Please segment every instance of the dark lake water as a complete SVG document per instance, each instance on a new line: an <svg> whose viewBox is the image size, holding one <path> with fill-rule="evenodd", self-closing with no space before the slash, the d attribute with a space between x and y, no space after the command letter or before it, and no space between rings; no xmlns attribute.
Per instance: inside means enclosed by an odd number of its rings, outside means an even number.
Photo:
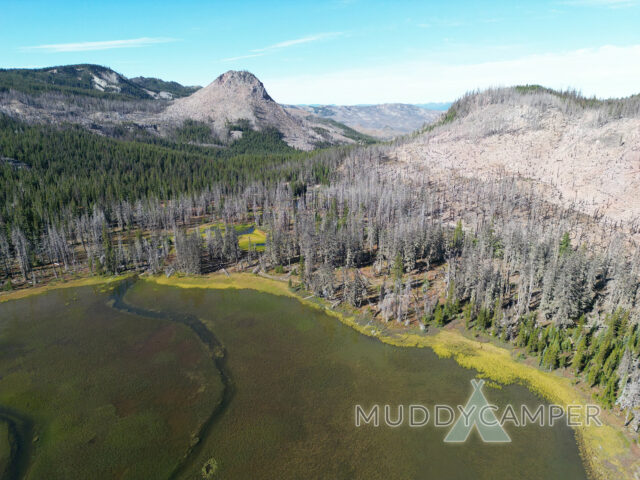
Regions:
<svg viewBox="0 0 640 480"><path fill-rule="evenodd" d="M466 443L456 445L442 443L448 429L429 426L421 428L355 427L354 405L465 404L472 389L470 382L475 373L459 366L452 360L440 359L428 349L397 348L364 336L322 313L291 299L248 291L182 289L156 286L139 281L125 297L129 303L166 312L194 314L212 330L227 350L227 366L234 384L233 398L214 426L195 465L200 465L209 457L216 458L221 478L256 478L291 479L312 478L351 479L586 479L572 430L560 424L553 428L528 427L507 429L512 441L508 444L484 444L475 431ZM506 386L501 389L485 388L487 397L498 406L527 404L538 405L540 400L522 386Z"/></svg>
<svg viewBox="0 0 640 480"><path fill-rule="evenodd" d="M49 421L30 403L21 406L6 388L19 388L25 399L29 388L39 390L38 402L49 392L55 396L56 389L39 389L37 384L2 382L30 367L29 359L42 340L30 346L28 337L18 335L20 323L26 321L31 335L36 335L40 324L52 336L51 316L58 322L57 329L80 328L87 321L93 326L81 336L58 334L54 349L79 348L89 359L99 342L114 342L127 352L145 338L162 338L166 351L152 342L144 348L154 347L154 357L136 356L134 361L143 363L129 371L120 359L101 353L97 364L113 377L121 368L124 391L131 388L127 374L154 372L149 388L162 394L162 408L150 406L158 433L168 435L177 421L205 422L204 410L214 414L195 449L181 462L193 442L184 436L169 442L174 450L170 455L162 452L164 475L158 469L154 478L202 478L202 466L212 458L217 470L211 479L586 479L572 430L561 423L552 428L506 426L512 443L485 445L474 431L466 443L454 445L442 442L449 428L421 427L354 426L355 405L464 405L470 394L474 372L460 367L453 360L439 359L429 349L397 348L361 335L328 316L291 299L251 291L180 289L139 281L127 290L120 305L107 295L88 288L67 290L0 304L0 398L12 398L11 409L35 424ZM537 405L542 401L522 386L506 386L501 389L485 387L485 394L495 405ZM99 429L106 437L122 428L122 404L107 416L111 395L102 395L91 405L100 415ZM75 453L62 446L52 450L78 459L87 447L96 462L100 461L100 449L78 441ZM216 341L205 366L201 342L208 341L198 329L205 325ZM93 478L138 478L123 469L109 473L108 469L98 470ZM108 463L114 454L112 444L104 449L102 462ZM146 419L144 405L126 407ZM76 422L95 423L90 410ZM142 390L136 395L149 404L156 403ZM174 325L175 341L167 336L168 325ZM141 455L151 454L137 443L132 444ZM203 387L197 389L192 377L206 374L199 381ZM110 381L110 388L120 391L117 378ZM154 435L156 431L140 429L140 435ZM163 361L171 375L162 378ZM66 368L58 358L55 362L57 370ZM143 368L145 362L154 363L150 370ZM198 415L190 415L190 409L198 407ZM40 455L35 447L32 460ZM170 459L178 469L169 468ZM224 350L224 366L219 360ZM75 355L68 362L79 362ZM68 324L63 318L75 318Z"/></svg>

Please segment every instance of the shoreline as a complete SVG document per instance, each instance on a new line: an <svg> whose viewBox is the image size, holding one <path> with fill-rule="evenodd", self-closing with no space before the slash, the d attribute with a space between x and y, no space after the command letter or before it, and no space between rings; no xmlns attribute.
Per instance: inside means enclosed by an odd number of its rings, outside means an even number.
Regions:
<svg viewBox="0 0 640 480"><path fill-rule="evenodd" d="M102 276L80 277L67 280L62 279L58 279L39 286L26 288L0 293L0 303L24 298L45 293L52 290L67 288L74 288L88 286L102 286L112 284L133 276L133 274L122 274L124 275L106 276Z"/></svg>
<svg viewBox="0 0 640 480"><path fill-rule="evenodd" d="M377 325L358 323L357 314L333 310L323 299L303 297L292 291L284 280L247 273L232 273L228 275L215 273L201 276L139 276L140 280L162 285L183 288L218 289L248 289L270 294L292 298L310 307L320 310L364 335L377 338L382 342L398 347L431 348L439 358L453 358L460 366L477 371L480 377L504 384L520 384L549 401L561 405L584 405L591 402L586 393L573 385L571 379L550 372L546 372L513 358L511 351L491 343L470 339L457 330L440 329L434 334L413 331L383 332ZM634 458L633 446L622 430L605 422L602 426L585 426L574 428L575 438L588 476L596 480L615 479L634 479L633 470L640 471L640 458ZM124 275L113 277L98 277L80 278L65 282L58 282L34 288L15 291L0 295L0 303L10 300L23 298L55 289L88 286L103 286L118 282L133 275Z"/></svg>
<svg viewBox="0 0 640 480"><path fill-rule="evenodd" d="M232 273L228 277L221 274L211 274L206 276L172 277L144 276L141 280L163 285L184 288L223 289L248 289L293 298L308 306L321 310L364 335L377 338L382 342L398 347L429 348L440 358L453 358L460 366L477 371L481 377L504 384L520 384L549 401L562 405L576 404L585 405L590 400L585 393L573 386L570 379L537 368L518 361L513 357L510 351L488 342L482 342L468 338L458 331L441 329L435 334L409 331L398 333L384 334L377 326L358 324L355 314L344 313L330 308L327 303L314 297L315 301L302 297L289 289L285 281L246 273ZM640 469L640 459L633 459L628 440L622 431L604 422L602 427L594 426L573 428L577 444L588 475L595 480L616 479L634 479L631 469ZM622 463L632 462L630 466Z"/></svg>

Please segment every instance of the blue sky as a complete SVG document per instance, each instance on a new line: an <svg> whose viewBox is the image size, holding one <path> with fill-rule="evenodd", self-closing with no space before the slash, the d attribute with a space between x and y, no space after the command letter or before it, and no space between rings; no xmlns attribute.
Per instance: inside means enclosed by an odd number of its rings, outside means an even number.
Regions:
<svg viewBox="0 0 640 480"><path fill-rule="evenodd" d="M0 67L38 67L75 63L94 63L106 65L128 76L154 76L183 83L205 85L228 69L247 69L258 75L276 101L287 103L326 103L349 104L393 102L421 103L452 100L472 89L534 82L557 88L575 88L590 96L623 96L640 92L640 0L476 1L367 1L363 0L297 1L127 1L1 0L0 13Z"/></svg>

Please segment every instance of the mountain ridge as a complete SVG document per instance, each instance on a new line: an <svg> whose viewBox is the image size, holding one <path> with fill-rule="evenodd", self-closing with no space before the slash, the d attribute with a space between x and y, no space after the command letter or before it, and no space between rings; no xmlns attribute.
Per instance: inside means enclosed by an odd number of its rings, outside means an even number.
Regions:
<svg viewBox="0 0 640 480"><path fill-rule="evenodd" d="M100 98L141 100L148 99L170 99L188 95L200 87L185 87L176 82L166 82L157 78L137 77L130 79L108 67L94 64L74 64L32 69L0 69L0 91L13 90L28 94L59 93L74 95L81 95Z"/></svg>
<svg viewBox="0 0 640 480"><path fill-rule="evenodd" d="M444 178L453 175L486 181L495 181L507 177L514 177L532 186L548 200L598 218L606 217L611 223L624 222L633 233L640 227L640 142L640 96L603 100L582 97L574 91L560 92L538 86L520 86L471 92L455 102L440 121L404 139L390 151L391 162L388 173L413 178L427 174L432 177Z"/></svg>

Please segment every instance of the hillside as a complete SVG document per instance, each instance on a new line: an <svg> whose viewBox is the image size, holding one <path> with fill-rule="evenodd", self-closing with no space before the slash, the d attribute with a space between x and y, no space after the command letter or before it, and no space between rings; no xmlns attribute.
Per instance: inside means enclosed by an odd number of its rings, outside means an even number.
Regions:
<svg viewBox="0 0 640 480"><path fill-rule="evenodd" d="M303 150L309 150L319 145L353 143L355 139L349 138L349 134L341 125L322 122L312 116L303 118L292 115L269 95L261 81L250 72L242 71L230 71L221 75L206 87L185 98L177 100L161 115L164 120L173 123L188 120L195 120L209 124L218 136L223 137L228 130L229 125L241 121L248 121L251 128L261 130L272 126L282 133L284 140L290 145Z"/></svg>
<svg viewBox="0 0 640 480"><path fill-rule="evenodd" d="M412 132L438 119L444 112L407 104L395 103L391 104L342 106L338 105L312 105L286 106L287 110L297 115L312 114L324 118L333 120L344 124L363 134L382 139L388 139Z"/></svg>
<svg viewBox="0 0 640 480"><path fill-rule="evenodd" d="M441 122L393 149L391 155L396 161L391 168L410 177L427 172L435 176L456 176L488 180L514 176L538 189L549 200L564 206L571 206L585 213L613 221L640 222L640 129L640 100L637 96L626 99L602 101L584 98L572 92L563 93L537 87L516 87L469 94L455 103Z"/></svg>

